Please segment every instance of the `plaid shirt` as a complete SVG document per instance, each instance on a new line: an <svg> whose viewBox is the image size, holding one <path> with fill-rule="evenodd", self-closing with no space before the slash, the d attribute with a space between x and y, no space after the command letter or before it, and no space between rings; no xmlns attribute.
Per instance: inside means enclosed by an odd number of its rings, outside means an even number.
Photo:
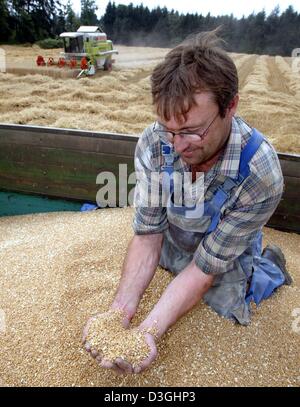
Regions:
<svg viewBox="0 0 300 407"><path fill-rule="evenodd" d="M250 174L239 187L233 189L230 197L224 205L221 211L221 220L215 230L203 238L194 254L195 263L204 273L221 274L230 270L234 261L252 244L258 232L267 222L279 203L283 189L283 177L279 161L275 150L265 138L258 150L250 161ZM204 174L204 192L205 200L210 200L213 194L227 177L235 178L238 173L241 151L251 136L251 127L238 117L233 117L232 122L232 130L226 147L215 165ZM139 140L136 148L135 157L136 171L143 170L147 176L145 182L150 182L151 172L160 172L162 163L160 140L158 134L153 132L153 124L146 128ZM161 206L155 207L141 205L135 208L135 214L133 224L135 234L146 234L161 233L168 228L167 208ZM174 170L182 173L190 171L190 167L180 158L174 162ZM139 196L139 181L136 186L136 196Z"/></svg>

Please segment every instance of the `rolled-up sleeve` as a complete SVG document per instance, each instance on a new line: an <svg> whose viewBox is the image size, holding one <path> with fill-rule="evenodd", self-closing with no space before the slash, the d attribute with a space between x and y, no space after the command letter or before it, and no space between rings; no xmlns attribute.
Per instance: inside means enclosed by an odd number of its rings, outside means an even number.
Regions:
<svg viewBox="0 0 300 407"><path fill-rule="evenodd" d="M137 144L135 154L135 168L137 180L135 188L134 203L135 212L133 222L133 230L136 235L161 233L168 228L168 224L166 208L161 205L161 187L159 175L160 171L160 144L159 139L154 136L149 126L141 136Z"/></svg>

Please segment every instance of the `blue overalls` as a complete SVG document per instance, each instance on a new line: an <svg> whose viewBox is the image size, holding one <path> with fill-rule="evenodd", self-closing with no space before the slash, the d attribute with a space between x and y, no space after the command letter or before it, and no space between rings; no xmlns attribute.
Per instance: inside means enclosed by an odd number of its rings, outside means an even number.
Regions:
<svg viewBox="0 0 300 407"><path fill-rule="evenodd" d="M174 170L174 155L172 146L161 141L161 150L164 160L164 164L161 168L163 175L168 174L172 181L167 186L170 198L167 207L167 214L169 227L164 233L164 239L160 261L160 265L166 269L176 274L183 270L193 259L193 255L204 236L214 231L220 221L221 209L229 198L232 190L240 185L250 174L249 163L263 141L263 136L254 128L252 135L241 153L239 170L238 175L235 179L227 177L222 185L220 185L210 200L197 207L176 206L173 202L174 190L174 182L172 178ZM218 313L224 317L236 320L241 324L246 325L250 322L250 311L249 304L252 299L258 304L273 293L275 289L284 283L284 276L280 269L269 260L262 257L262 233L260 229L252 246L247 248L233 263L232 269L220 275L216 275L213 284L204 297L204 301Z"/></svg>

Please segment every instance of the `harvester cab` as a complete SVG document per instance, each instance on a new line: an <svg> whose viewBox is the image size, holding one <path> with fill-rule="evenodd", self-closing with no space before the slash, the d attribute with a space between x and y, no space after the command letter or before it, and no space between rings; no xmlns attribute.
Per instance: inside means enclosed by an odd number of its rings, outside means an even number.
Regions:
<svg viewBox="0 0 300 407"><path fill-rule="evenodd" d="M60 35L64 43L64 52L61 53L61 58L68 62L72 61L76 61L77 65L81 66L82 70L78 76L83 74L92 75L97 69L112 70L113 56L115 54L119 54L117 50L113 49L113 44L111 40L107 40L106 34L102 31L100 27L94 26L82 26L75 32L65 32ZM85 66L88 60L88 67Z"/></svg>

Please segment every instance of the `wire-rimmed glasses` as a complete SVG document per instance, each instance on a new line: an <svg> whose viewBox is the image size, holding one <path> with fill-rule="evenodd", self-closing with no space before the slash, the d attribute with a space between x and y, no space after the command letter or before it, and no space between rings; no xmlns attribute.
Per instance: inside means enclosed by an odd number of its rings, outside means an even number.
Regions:
<svg viewBox="0 0 300 407"><path fill-rule="evenodd" d="M219 111L216 116L213 119L205 130L200 133L194 132L187 132L181 131L175 132L167 130L162 130L157 127L159 126L163 127L159 122L155 122L154 126L153 131L157 133L160 133L160 135L165 137L171 143L175 142L174 141L174 136L179 135L185 138L189 143L200 141L198 140L203 140L207 134L210 128L219 115Z"/></svg>

